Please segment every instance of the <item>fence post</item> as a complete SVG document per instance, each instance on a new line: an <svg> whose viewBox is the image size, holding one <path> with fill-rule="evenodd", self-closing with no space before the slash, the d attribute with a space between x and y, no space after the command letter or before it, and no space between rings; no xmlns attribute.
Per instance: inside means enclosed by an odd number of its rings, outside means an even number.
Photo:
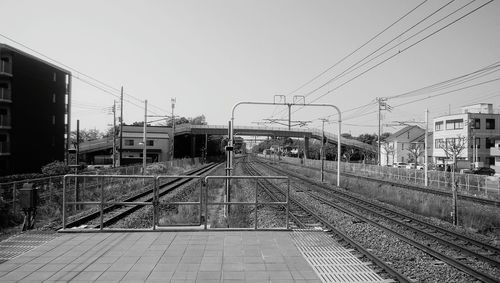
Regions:
<svg viewBox="0 0 500 283"><path fill-rule="evenodd" d="M255 207L254 230L257 230L258 226L257 222L258 222L257 212L258 208L258 199L257 201L258 195L258 181L256 178L255 187Z"/></svg>
<svg viewBox="0 0 500 283"><path fill-rule="evenodd" d="M16 182L13 183L12 198L12 209L15 214L16 210Z"/></svg>

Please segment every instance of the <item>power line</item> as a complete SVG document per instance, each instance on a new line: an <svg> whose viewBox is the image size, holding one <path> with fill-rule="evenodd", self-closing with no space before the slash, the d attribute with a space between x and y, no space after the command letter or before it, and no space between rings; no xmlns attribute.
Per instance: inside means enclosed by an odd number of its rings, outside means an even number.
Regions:
<svg viewBox="0 0 500 283"><path fill-rule="evenodd" d="M394 22L381 31L357 48L347 55L342 58L334 64L323 71L290 93L289 92L288 96L293 94L317 79L329 71L337 66L348 58L355 54L358 51L370 43L382 34L398 23L425 3L428 1L426 0L425 0L412 9L408 12L399 18Z"/></svg>

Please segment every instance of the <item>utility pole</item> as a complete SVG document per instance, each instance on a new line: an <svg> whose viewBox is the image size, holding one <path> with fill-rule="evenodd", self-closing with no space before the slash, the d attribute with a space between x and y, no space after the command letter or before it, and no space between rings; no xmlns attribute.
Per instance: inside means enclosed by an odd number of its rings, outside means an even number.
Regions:
<svg viewBox="0 0 500 283"><path fill-rule="evenodd" d="M123 136L123 125L124 121L123 116L123 86L121 87L120 104L120 139L119 158L119 166L122 166L122 162Z"/></svg>
<svg viewBox="0 0 500 283"><path fill-rule="evenodd" d="M113 168L117 167L116 166L116 101L114 101L113 104L113 139L112 146L113 144L112 156L112 160Z"/></svg>
<svg viewBox="0 0 500 283"><path fill-rule="evenodd" d="M77 132L76 143L77 141L76 150L76 165L79 165L80 142L80 123L78 119L77 121ZM78 177L75 177L75 202L79 202L80 201L80 197L79 186ZM75 205L75 211L81 208L81 205ZM78 173L78 166L76 166L75 169L75 175L79 174Z"/></svg>
<svg viewBox="0 0 500 283"><path fill-rule="evenodd" d="M321 182L324 182L324 158L325 160L324 151L325 138L324 129L324 125L327 120L325 119L321 119L322 121L322 136L320 152L321 166ZM341 156L337 157L340 158L340 157Z"/></svg>
<svg viewBox="0 0 500 283"><path fill-rule="evenodd" d="M174 111L176 100L176 98L171 98L171 102L172 124L172 151L171 158L172 162L174 160L175 150L175 118Z"/></svg>
<svg viewBox="0 0 500 283"><path fill-rule="evenodd" d="M144 101L145 107L144 121L143 130L143 163L142 174L144 175L146 172L146 160L147 152L146 148L147 144L147 100Z"/></svg>
<svg viewBox="0 0 500 283"><path fill-rule="evenodd" d="M424 148L425 146L424 155L425 153L424 160L424 180L424 184L427 188L428 184L428 109L426 109L425 112L425 129Z"/></svg>
<svg viewBox="0 0 500 283"><path fill-rule="evenodd" d="M382 120L381 111L384 110L388 110L391 108L389 107L388 107L386 102L387 100L387 98L378 98L376 99L378 102L378 164L380 167L381 163L381 134L382 130L381 125L381 118Z"/></svg>

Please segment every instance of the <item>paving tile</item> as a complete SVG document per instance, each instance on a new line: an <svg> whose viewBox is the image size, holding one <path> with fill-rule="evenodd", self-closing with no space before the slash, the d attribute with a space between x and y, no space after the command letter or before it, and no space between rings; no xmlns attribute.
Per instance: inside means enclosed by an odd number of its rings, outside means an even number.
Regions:
<svg viewBox="0 0 500 283"><path fill-rule="evenodd" d="M201 264L199 268L199 271L218 271L222 270L222 264L218 263L220 264Z"/></svg>
<svg viewBox="0 0 500 283"><path fill-rule="evenodd" d="M266 266L266 270L273 271L287 271L289 270L287 265L282 263L266 263L265 266Z"/></svg>
<svg viewBox="0 0 500 283"><path fill-rule="evenodd" d="M244 270L244 266L243 263L223 263L222 268L225 271L242 271Z"/></svg>
<svg viewBox="0 0 500 283"><path fill-rule="evenodd" d="M170 280L173 277L174 271L166 272L158 272L154 271L150 273L147 279L148 281L151 280L160 279L164 280L163 282Z"/></svg>
<svg viewBox="0 0 500 283"><path fill-rule="evenodd" d="M245 279L245 275L244 272L232 271L226 271L222 273L222 279L225 280L231 279L236 280L243 280Z"/></svg>
<svg viewBox="0 0 500 283"><path fill-rule="evenodd" d="M30 275L33 272L27 271L19 270L15 270L6 274L0 278L0 282L11 280L17 281L15 280L20 280Z"/></svg>
<svg viewBox="0 0 500 283"><path fill-rule="evenodd" d="M222 273L223 272L217 271L199 271L196 278L198 280L196 281L214 280L220 281Z"/></svg>
<svg viewBox="0 0 500 283"><path fill-rule="evenodd" d="M84 280L91 280L89 281L97 280L98 277L104 272L100 271L83 271L79 273L78 274L78 275L72 279L72 281L75 280L75 281Z"/></svg>
<svg viewBox="0 0 500 283"><path fill-rule="evenodd" d="M108 271L128 271L135 265L132 263L125 263L121 264L115 263L114 264L110 266L107 270Z"/></svg>
<svg viewBox="0 0 500 283"><path fill-rule="evenodd" d="M246 271L244 272L245 276L245 280L269 280L270 276L268 273L262 272L258 272Z"/></svg>
<svg viewBox="0 0 500 283"><path fill-rule="evenodd" d="M85 271L105 271L109 268L110 268L112 264L95 263L90 265L86 268L85 267Z"/></svg>
<svg viewBox="0 0 500 283"><path fill-rule="evenodd" d="M172 280L177 279L184 279L184 280L188 279L192 280L196 280L197 275L197 271L186 272L182 271L177 271L173 274L172 279Z"/></svg>
<svg viewBox="0 0 500 283"><path fill-rule="evenodd" d="M244 270L247 271L264 271L266 270L266 266L265 264L255 263L245 263L243 266Z"/></svg>
<svg viewBox="0 0 500 283"><path fill-rule="evenodd" d="M201 263L202 259L202 257L198 256L185 256L187 255L183 256L180 262L180 264L191 264L195 263L197 264Z"/></svg>
<svg viewBox="0 0 500 283"><path fill-rule="evenodd" d="M290 272L288 271L270 271L269 273L271 281L272 280L292 280L293 278Z"/></svg>
<svg viewBox="0 0 500 283"><path fill-rule="evenodd" d="M103 273L98 277L97 281L120 281L127 273L127 271L107 271Z"/></svg>
<svg viewBox="0 0 500 283"><path fill-rule="evenodd" d="M121 282L141 282L146 281L147 277L149 276L150 272L138 271L129 271L121 280Z"/></svg>
<svg viewBox="0 0 500 283"><path fill-rule="evenodd" d="M177 266L177 264L171 264L159 263L155 265L153 271L156 272L172 272L176 270Z"/></svg>
<svg viewBox="0 0 500 283"><path fill-rule="evenodd" d="M198 271L200 266L200 264L179 264L176 269L177 271L186 272Z"/></svg>

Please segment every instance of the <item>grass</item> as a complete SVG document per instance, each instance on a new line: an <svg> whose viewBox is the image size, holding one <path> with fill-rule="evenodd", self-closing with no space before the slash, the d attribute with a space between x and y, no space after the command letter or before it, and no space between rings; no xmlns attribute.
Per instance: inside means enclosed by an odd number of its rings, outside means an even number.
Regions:
<svg viewBox="0 0 500 283"><path fill-rule="evenodd" d="M382 202L387 203L419 215L435 218L449 222L452 222L452 202L451 198L428 193L410 190L392 185L383 184L373 181L353 177L341 176L341 187L358 194L368 199L375 199ZM500 208L482 205L459 200L457 205L458 207L458 213L459 225L481 234L496 236L500 235L500 220L498 216L500 212ZM300 168L293 166L288 166L290 171L291 170L313 179L318 180L320 176L319 171L307 168ZM332 185L336 183L336 177L331 174L325 174L325 180Z"/></svg>

